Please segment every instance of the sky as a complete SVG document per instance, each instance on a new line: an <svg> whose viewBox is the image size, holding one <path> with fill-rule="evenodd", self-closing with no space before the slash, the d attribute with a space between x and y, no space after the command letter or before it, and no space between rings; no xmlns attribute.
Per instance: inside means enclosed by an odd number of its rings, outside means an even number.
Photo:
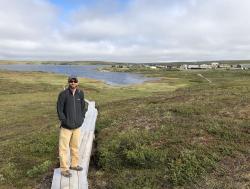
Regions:
<svg viewBox="0 0 250 189"><path fill-rule="evenodd" d="M250 17L250 0L244 0L132 0L0 0L0 59L9 60L91 60L125 62L160 62L214 60L239 60L250 59L250 25L247 21Z"/></svg>

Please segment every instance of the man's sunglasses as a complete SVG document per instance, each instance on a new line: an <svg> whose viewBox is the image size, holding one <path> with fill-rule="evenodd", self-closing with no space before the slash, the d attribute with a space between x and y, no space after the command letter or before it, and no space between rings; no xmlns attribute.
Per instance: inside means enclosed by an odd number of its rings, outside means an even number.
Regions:
<svg viewBox="0 0 250 189"><path fill-rule="evenodd" d="M75 80L70 80L69 83L74 83L72 82L77 83L79 82Z"/></svg>

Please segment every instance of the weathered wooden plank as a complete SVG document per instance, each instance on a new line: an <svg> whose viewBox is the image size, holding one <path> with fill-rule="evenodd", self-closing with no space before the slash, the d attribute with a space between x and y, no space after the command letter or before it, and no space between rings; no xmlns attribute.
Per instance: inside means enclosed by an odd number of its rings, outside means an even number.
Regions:
<svg viewBox="0 0 250 189"><path fill-rule="evenodd" d="M83 155L86 147L87 141L88 143L89 132L85 132L85 135L82 141L82 143L80 147L79 154L80 156L79 161L81 161Z"/></svg>
<svg viewBox="0 0 250 189"><path fill-rule="evenodd" d="M95 131L95 126L98 113L96 109L92 110L94 111L91 123L92 124L91 131Z"/></svg>
<svg viewBox="0 0 250 189"><path fill-rule="evenodd" d="M88 135L84 150L81 156L81 157L80 161L83 162L84 157L87 155L89 154L87 154L89 146L91 142L92 141L89 141L90 138L92 134L91 130L89 133L88 131Z"/></svg>
<svg viewBox="0 0 250 189"><path fill-rule="evenodd" d="M54 170L53 178L52 182L51 189L59 189L60 188L61 180L61 175L60 168L58 168Z"/></svg>
<svg viewBox="0 0 250 189"><path fill-rule="evenodd" d="M79 179L77 171L71 170L70 171L72 175L73 176L69 178L70 183L69 184L69 188L72 189L78 189L79 188L78 185Z"/></svg>
<svg viewBox="0 0 250 189"><path fill-rule="evenodd" d="M92 113L90 126L90 130L93 131L95 130L95 126L97 115L97 111L94 107L92 110L93 112Z"/></svg>
<svg viewBox="0 0 250 189"><path fill-rule="evenodd" d="M87 121L86 122L86 123L82 129L83 129L87 131L89 130L91 126L91 121L93 120L92 116L93 118L93 108L90 107Z"/></svg>
<svg viewBox="0 0 250 189"><path fill-rule="evenodd" d="M70 181L69 178L62 176L61 175L61 180L60 189L70 189L69 186Z"/></svg>
<svg viewBox="0 0 250 189"><path fill-rule="evenodd" d="M88 142L87 142L83 156L81 160L82 165L87 175L88 171L89 164L92 148L93 140L94 136L94 132L92 131L91 131L88 138Z"/></svg>
<svg viewBox="0 0 250 189"><path fill-rule="evenodd" d="M80 189L88 189L88 185L87 176L83 171L79 172L78 173L79 180L78 187Z"/></svg>
<svg viewBox="0 0 250 189"><path fill-rule="evenodd" d="M94 124L95 123L94 119L95 120L97 116L94 108L93 107L90 111L90 116L89 117L90 121L87 123L85 128L84 129L88 131L90 131L94 130L95 126L93 123L94 120Z"/></svg>

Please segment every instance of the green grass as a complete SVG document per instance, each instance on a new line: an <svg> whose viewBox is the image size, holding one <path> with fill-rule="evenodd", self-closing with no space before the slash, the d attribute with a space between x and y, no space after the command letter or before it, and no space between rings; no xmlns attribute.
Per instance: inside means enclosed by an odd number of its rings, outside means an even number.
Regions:
<svg viewBox="0 0 250 189"><path fill-rule="evenodd" d="M80 86L84 89L86 98L96 101L99 112L96 128L96 144L89 172L90 183L92 188L223 188L242 188L249 185L249 158L250 93L250 71L203 71L199 72L158 71L139 70L145 75L159 78L159 80L125 87L113 87L106 85L99 81L88 79L80 79ZM35 72L2 72L0 74L0 140L0 188L33 188L38 186L44 177L52 174L53 168L58 166L58 123L55 106L58 93L62 90L66 80L66 76ZM212 81L212 84L199 77L197 73L201 74Z"/></svg>
<svg viewBox="0 0 250 189"><path fill-rule="evenodd" d="M99 178L95 178L95 188L177 188L181 187L188 188L238 188L249 184L249 176L245 173L249 166L249 136L250 88L249 84L250 78L250 72L212 71L201 73L206 77L212 80L211 84L197 77L197 72L155 72L154 75L164 77L161 84L169 85L170 78L175 78L177 82L186 84L175 90L157 90L153 93L145 97L145 93L138 97L116 101L102 105L102 111L97 123L97 148L98 174ZM229 177L231 163L223 165L223 162L229 160L238 163L238 177ZM222 177L215 177L219 172L218 167L224 167L229 170ZM243 159L248 165L242 164ZM139 88L136 92L142 92ZM240 170L241 166L247 166ZM92 178L97 176L93 173Z"/></svg>

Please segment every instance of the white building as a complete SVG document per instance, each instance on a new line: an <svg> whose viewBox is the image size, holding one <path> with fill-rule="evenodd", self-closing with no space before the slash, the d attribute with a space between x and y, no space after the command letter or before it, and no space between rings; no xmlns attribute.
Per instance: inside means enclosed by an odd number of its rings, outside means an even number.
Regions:
<svg viewBox="0 0 250 189"><path fill-rule="evenodd" d="M230 69L231 67L231 65L227 64L221 64L220 63L219 68Z"/></svg>
<svg viewBox="0 0 250 189"><path fill-rule="evenodd" d="M188 69L200 69L200 65L188 65Z"/></svg>
<svg viewBox="0 0 250 189"><path fill-rule="evenodd" d="M150 66L151 69L157 69L157 67L155 66Z"/></svg>
<svg viewBox="0 0 250 189"><path fill-rule="evenodd" d="M212 67L212 65L205 64L201 64L200 67L202 69L211 69Z"/></svg>
<svg viewBox="0 0 250 189"><path fill-rule="evenodd" d="M180 66L180 69L188 69L188 65L186 64L184 64Z"/></svg>
<svg viewBox="0 0 250 189"><path fill-rule="evenodd" d="M241 64L241 68L244 70L250 69L250 64Z"/></svg>
<svg viewBox="0 0 250 189"><path fill-rule="evenodd" d="M217 62L212 62L211 64L212 68L218 68L219 67L219 63Z"/></svg>

